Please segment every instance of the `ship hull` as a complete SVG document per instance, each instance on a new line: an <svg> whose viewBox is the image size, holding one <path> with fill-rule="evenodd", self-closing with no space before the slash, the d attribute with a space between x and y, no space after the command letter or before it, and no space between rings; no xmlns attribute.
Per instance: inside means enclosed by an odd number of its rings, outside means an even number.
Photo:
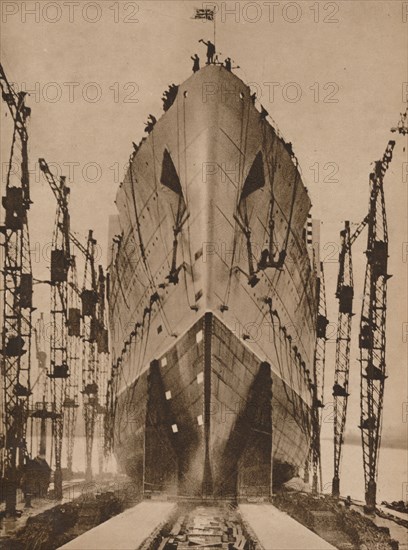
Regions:
<svg viewBox="0 0 408 550"><path fill-rule="evenodd" d="M118 397L116 416L115 452L122 470L132 477L140 493L161 492L172 495L227 497L246 496L270 496L273 488L290 478L304 464L309 447L308 426L309 409L306 404L296 400L293 390L273 371L268 363L259 359L213 314L207 313L186 332L166 353L150 364L149 368Z"/></svg>
<svg viewBox="0 0 408 550"><path fill-rule="evenodd" d="M311 203L290 148L254 105L248 86L223 67L207 66L180 85L175 102L160 119L132 157L129 168L117 194L118 219L110 226L114 241L110 269L109 313L113 368L111 386L115 404L114 451L122 468L138 482L141 490L161 490L181 494L242 494L245 490L270 494L271 488L303 467L309 449L316 319L316 272L305 237L305 227ZM285 262L276 264L280 255Z"/></svg>

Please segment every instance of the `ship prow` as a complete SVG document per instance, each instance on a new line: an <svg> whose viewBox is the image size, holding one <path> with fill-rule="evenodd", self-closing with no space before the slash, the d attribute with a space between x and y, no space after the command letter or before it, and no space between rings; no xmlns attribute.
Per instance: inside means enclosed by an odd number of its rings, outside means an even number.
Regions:
<svg viewBox="0 0 408 550"><path fill-rule="evenodd" d="M270 364L261 360L254 354L211 313L207 312L167 352L153 361L142 375L130 388L119 395L118 410L122 416L116 438L119 462L126 472L140 481L140 490L146 492L227 498L239 496L270 496L273 485L278 486L289 479L304 462L304 450L307 445L308 406L303 405L303 413L294 421L295 408L282 407L291 388L272 372ZM286 452L291 449L292 461L287 461ZM277 441L275 449L272 443L272 432Z"/></svg>
<svg viewBox="0 0 408 550"><path fill-rule="evenodd" d="M305 228L310 202L291 150L256 107L248 86L226 68L209 64L179 86L173 101L136 151L117 196L121 232L115 239L111 265L110 313L114 360L114 391L117 401L115 448L123 468L141 483L141 489L171 487L181 494L236 494L246 490L270 494L274 461L275 480L282 479L303 465L308 449L310 434L311 377L315 337L316 303L316 275L307 245Z"/></svg>

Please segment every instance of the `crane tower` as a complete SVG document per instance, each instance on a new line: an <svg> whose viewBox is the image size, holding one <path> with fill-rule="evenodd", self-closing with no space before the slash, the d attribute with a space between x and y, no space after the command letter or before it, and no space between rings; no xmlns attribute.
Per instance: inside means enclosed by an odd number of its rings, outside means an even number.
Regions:
<svg viewBox="0 0 408 550"><path fill-rule="evenodd" d="M3 395L3 407L2 414L3 422L2 475L5 489L6 515L15 515L18 480L17 465L23 466L26 453L26 444L25 439L29 409L28 404L30 393L31 341L32 334L33 286L28 219L28 213L31 203L28 164L28 142L27 123L31 110L25 104L25 92L16 93L8 81L2 66L0 64L0 83L3 99L7 104L13 123L13 135L7 175L5 194L2 198L2 205L5 211L4 222L0 227L0 231L3 236L4 260L2 268L3 284L3 311L1 343L1 364Z"/></svg>

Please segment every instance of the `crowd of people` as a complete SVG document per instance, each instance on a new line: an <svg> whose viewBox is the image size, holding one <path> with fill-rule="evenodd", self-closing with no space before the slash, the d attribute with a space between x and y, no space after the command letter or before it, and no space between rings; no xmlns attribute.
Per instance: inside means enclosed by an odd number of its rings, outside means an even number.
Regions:
<svg viewBox="0 0 408 550"><path fill-rule="evenodd" d="M169 89L164 92L162 97L163 105L163 110L166 111L171 107L174 102L177 96L178 90L179 87L173 83L173 84L169 85Z"/></svg>
<svg viewBox="0 0 408 550"><path fill-rule="evenodd" d="M199 43L203 44L207 47L206 54L206 65L210 65L210 64L223 66L227 71L231 72L233 69L240 68L239 66L233 66L233 61L230 57L226 57L223 61L219 61L215 45L210 40L206 41L200 38ZM179 88L176 84L172 83L164 93L162 97L163 105L163 110L166 112L173 104L177 96ZM145 130L149 135L154 127L157 121L155 117L151 113L145 125ZM192 70L194 74L200 70L200 57L196 52L191 58L193 63ZM285 147L297 166L297 160L292 148L292 144L284 142ZM265 120L269 115L268 111L261 104L260 119ZM257 98L256 91L250 95L251 102L255 105ZM140 146L133 143L135 155Z"/></svg>

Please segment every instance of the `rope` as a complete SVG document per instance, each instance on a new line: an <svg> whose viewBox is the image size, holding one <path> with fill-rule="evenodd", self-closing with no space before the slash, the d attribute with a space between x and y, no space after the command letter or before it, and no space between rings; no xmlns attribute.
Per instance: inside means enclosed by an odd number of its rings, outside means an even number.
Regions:
<svg viewBox="0 0 408 550"><path fill-rule="evenodd" d="M124 302L128 310L130 310L130 307L127 300L126 295L124 291L122 283L121 278L119 275L118 257L116 255L113 266L117 272L118 275L116 279L118 282L119 288L121 292Z"/></svg>
<svg viewBox="0 0 408 550"><path fill-rule="evenodd" d="M157 215L159 221L161 218L159 208L159 199L158 186L157 177L155 151L154 133L151 134L152 139L153 161L154 186L157 199L156 203ZM163 236L161 228L161 223L159 223L160 236L165 250L165 257L167 260L169 254L167 248L166 244L166 240ZM168 261L168 267L170 271L170 264Z"/></svg>
<svg viewBox="0 0 408 550"><path fill-rule="evenodd" d="M274 317L271 304L269 304L269 311L272 324L273 332L273 341L277 359L278 363L279 372L282 380L284 389L288 402L291 403L294 408L294 414L295 412L295 405L293 401L289 396L286 386L285 380L286 378L281 359L282 355L282 349L281 351L282 341L280 337L279 338L280 346L280 350L278 350L277 341L277 337L275 328ZM281 326L280 319L278 315L276 316L278 320L280 328ZM293 388L292 380L290 380L291 387ZM291 368L289 368L290 378L291 376Z"/></svg>
<svg viewBox="0 0 408 550"><path fill-rule="evenodd" d="M139 216L137 209L135 193L134 186L133 174L132 163L130 163L129 170L131 185L130 185L136 222L136 227L139 240L139 245L141 256L145 266L145 268L149 279L149 270L146 257L145 252L141 231Z"/></svg>
<svg viewBox="0 0 408 550"><path fill-rule="evenodd" d="M137 210L136 199L135 195L133 175L132 164L130 163L129 171L131 182L131 190L133 203L135 214L137 231L139 239L139 244L142 258L146 273L150 284L154 292L158 294L156 285L147 260L143 243L141 232L140 222L139 217ZM167 317L159 299L159 305L163 321L166 327L168 334L172 333ZM153 162L155 167L154 140L152 140L153 154Z"/></svg>
<svg viewBox="0 0 408 550"><path fill-rule="evenodd" d="M270 211L268 212L269 226L268 230L265 226L265 232L267 233L269 228L269 239L270 243L269 247L269 251L271 251L274 236L273 231L275 225L273 220L274 216L275 197L274 190L274 185L275 177L277 169L277 162L274 162L272 173L271 172L269 161L269 156L272 162L274 161L276 153L274 155L274 142L272 138L271 147L269 151L266 145L266 128L264 125L263 130L263 147L266 151L267 159L266 163L270 185L270 194L271 192L270 207L269 205ZM272 258L269 259L272 261Z"/></svg>
<svg viewBox="0 0 408 550"><path fill-rule="evenodd" d="M192 307L190 300L188 288L187 277L187 272L185 268L183 270L183 277L185 288L187 301L190 308ZM184 253L184 246L182 241L181 244L181 252L183 261L182 265L184 266L186 265ZM191 271L193 277L193 266L191 263ZM193 286L194 297L195 299L195 295L194 288ZM194 282L193 280L193 284L194 286Z"/></svg>
<svg viewBox="0 0 408 550"><path fill-rule="evenodd" d="M11 186L10 185L10 180L12 165L12 163L14 155L14 147L15 149L17 130L15 125L14 127L13 136L12 140L11 149L10 153L8 170L7 175L7 187Z"/></svg>
<svg viewBox="0 0 408 550"><path fill-rule="evenodd" d="M239 212L239 200L242 190L243 170L246 154L246 150L250 107L248 102L246 127L244 132L244 112L242 112L240 133L239 160L238 182L235 203L234 221L235 219L234 229L233 248L231 257L231 261L225 295L224 304L228 307L231 289L231 282L237 244L238 224L236 217ZM245 104L243 102L242 111L244 111ZM244 152L242 145L244 141Z"/></svg>
<svg viewBox="0 0 408 550"><path fill-rule="evenodd" d="M186 124L186 104L185 97L183 97L183 126L184 148L184 153L185 175L185 195L186 207L188 210L188 173L187 166L188 168L187 159L187 147ZM188 250L190 262L192 283L193 288L194 300L195 301L196 292L195 291L195 283L194 276L193 261L190 242L191 244L190 224L187 225L188 241Z"/></svg>
<svg viewBox="0 0 408 550"><path fill-rule="evenodd" d="M297 370L297 378L298 388L300 392L301 384L299 380L300 368L300 363L299 365L294 362L292 358L294 351L291 346L288 348L289 337L285 335L285 349L286 361L288 365L289 382L292 390L292 398L290 397L285 383L286 377L281 362L279 358L282 354L282 340L280 337L280 352L278 352L276 341L276 336L275 325L273 321L273 314L271 304L269 304L269 308L273 329L275 351L278 359L279 372L283 382L283 386L288 402L293 406L293 417L301 429L307 429L308 424L303 401L294 388L295 386L293 376L293 370ZM276 313L281 330L284 330L279 317ZM301 425L298 421L299 413L301 417ZM297 403L298 401L300 404L300 408Z"/></svg>
<svg viewBox="0 0 408 550"><path fill-rule="evenodd" d="M299 176L299 173L296 169L296 173L294 183L294 187L292 195L292 200L291 205L290 214L288 222L286 237L284 247L283 249L286 251L288 245L289 237L291 230L292 220L297 189Z"/></svg>

